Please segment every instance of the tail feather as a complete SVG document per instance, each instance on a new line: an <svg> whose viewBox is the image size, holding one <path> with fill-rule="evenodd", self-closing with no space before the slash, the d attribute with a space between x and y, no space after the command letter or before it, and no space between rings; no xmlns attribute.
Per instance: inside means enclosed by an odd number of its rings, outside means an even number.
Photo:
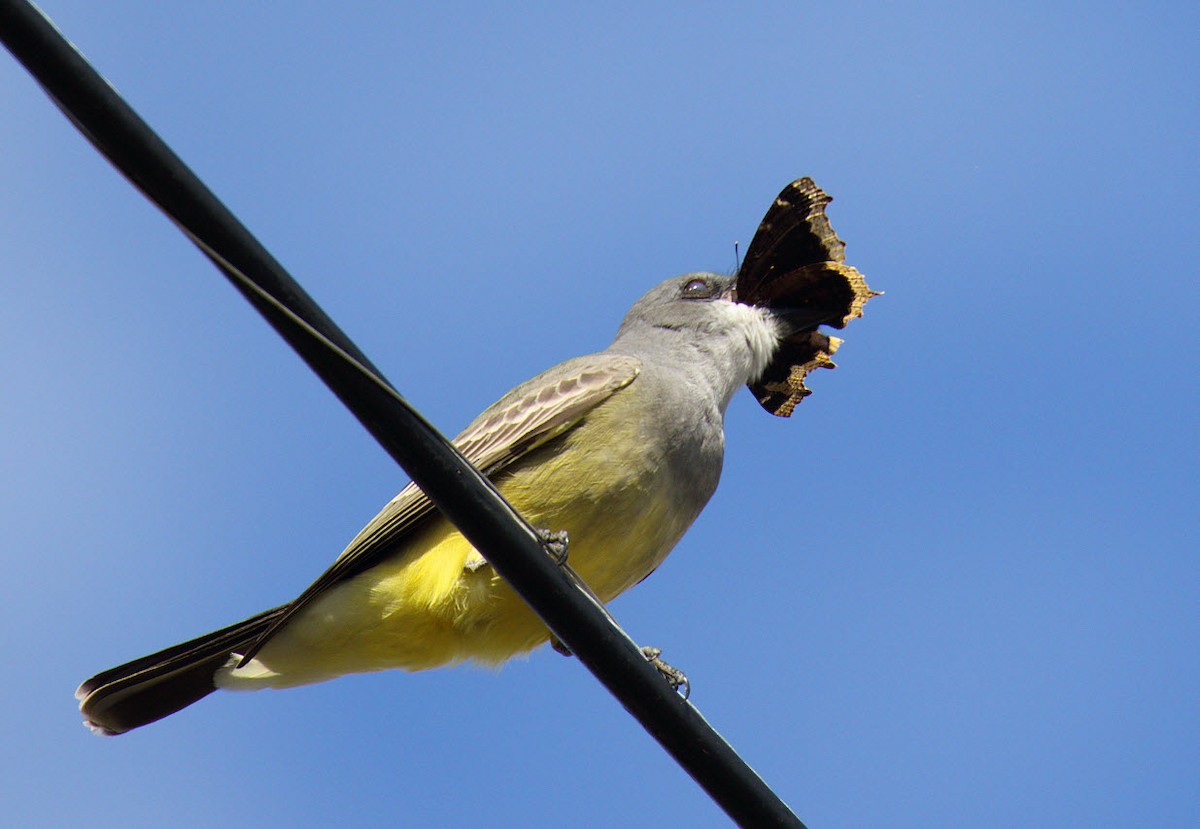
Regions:
<svg viewBox="0 0 1200 829"><path fill-rule="evenodd" d="M216 690L213 680L214 673L228 662L232 653L243 651L273 624L285 612L286 604L235 624L102 672L82 683L76 693L86 725L98 734L116 735L155 721L184 708Z"/></svg>

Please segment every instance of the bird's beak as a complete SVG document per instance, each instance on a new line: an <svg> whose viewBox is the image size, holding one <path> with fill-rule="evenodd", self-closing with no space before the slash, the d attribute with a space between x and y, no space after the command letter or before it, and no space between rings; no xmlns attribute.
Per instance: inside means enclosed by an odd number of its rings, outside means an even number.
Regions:
<svg viewBox="0 0 1200 829"><path fill-rule="evenodd" d="M811 306L781 307L758 306L756 307L766 307L773 317L783 322L788 328L787 335L815 329L822 324L836 324L841 318L836 310ZM746 303L738 298L736 282L722 294L722 298L731 301L746 304L755 305L755 303Z"/></svg>

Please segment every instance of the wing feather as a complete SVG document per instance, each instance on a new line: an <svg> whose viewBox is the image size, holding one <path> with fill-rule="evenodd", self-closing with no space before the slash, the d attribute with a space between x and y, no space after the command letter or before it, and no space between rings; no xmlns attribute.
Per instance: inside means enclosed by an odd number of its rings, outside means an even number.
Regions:
<svg viewBox="0 0 1200 829"><path fill-rule="evenodd" d="M589 411L635 380L642 364L634 357L599 353L567 361L516 387L481 414L453 440L456 447L473 465L490 478L540 445L574 427ZM387 558L423 519L436 511L431 501L414 483L408 484L353 539L330 568L297 597L243 655L242 664L249 660L279 628L298 612L330 588L361 573Z"/></svg>

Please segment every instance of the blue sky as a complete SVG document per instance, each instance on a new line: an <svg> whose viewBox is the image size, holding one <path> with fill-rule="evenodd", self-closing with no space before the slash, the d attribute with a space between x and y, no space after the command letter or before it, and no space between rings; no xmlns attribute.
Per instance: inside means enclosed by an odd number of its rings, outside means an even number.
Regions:
<svg viewBox="0 0 1200 829"><path fill-rule="evenodd" d="M434 423L451 434L511 385L564 358L604 347L631 301L664 277L698 268L727 271L780 187L808 174L836 198L829 212L853 263L882 291L791 420L770 418L744 393L728 412L726 469L718 494L664 567L612 606L625 628L690 674L695 704L810 826L1183 826L1200 822L1200 558L1197 554L1197 237L1200 17L1194 4L725 4L562 6L348 4L92 3L46 0L45 11ZM177 716L119 739L98 740L81 727L70 693L88 674L291 599L405 481L403 474L189 244L81 139L11 58L0 59L0 377L0 526L9 569L0 591L5 677L0 797L14 826L661 826L724 826L724 817L578 664L545 650L503 669L361 676L288 692L215 696Z"/></svg>

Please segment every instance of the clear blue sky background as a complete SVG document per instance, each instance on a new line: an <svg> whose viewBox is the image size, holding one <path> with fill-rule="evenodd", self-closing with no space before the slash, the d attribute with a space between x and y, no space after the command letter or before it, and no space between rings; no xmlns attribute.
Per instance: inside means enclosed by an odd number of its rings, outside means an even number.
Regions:
<svg viewBox="0 0 1200 829"><path fill-rule="evenodd" d="M613 607L629 631L690 673L698 707L811 827L1183 826L1200 824L1200 593L1197 382L1200 13L1194 3L612 4L580 11L553 5L44 2L50 16L432 420L451 434L508 387L561 359L605 346L628 305L654 282L689 269L729 270L773 197L792 178L810 174L837 199L830 212L852 262L885 292L847 332L838 363L790 421L771 418L744 393L730 406L725 478L713 502L663 568ZM0 530L7 569L1 590L0 800L9 826L723 826L726 819L578 664L546 650L502 669L357 676L296 691L215 696L177 716L120 739L97 739L82 728L70 693L90 673L273 606L300 591L406 478L190 245L81 139L12 59L0 57Z"/></svg>

